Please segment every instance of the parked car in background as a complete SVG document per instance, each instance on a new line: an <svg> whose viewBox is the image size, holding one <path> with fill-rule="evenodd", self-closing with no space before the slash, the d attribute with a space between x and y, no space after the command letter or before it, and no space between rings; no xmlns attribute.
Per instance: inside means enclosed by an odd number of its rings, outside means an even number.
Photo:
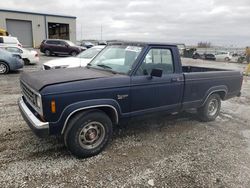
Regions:
<svg viewBox="0 0 250 188"><path fill-rule="evenodd" d="M43 69L45 70L54 69L65 68L84 67L105 47L106 46L100 45L102 46L95 46L91 48L86 50L87 51L82 52L75 57L70 57L58 59L48 61L43 64Z"/></svg>
<svg viewBox="0 0 250 188"><path fill-rule="evenodd" d="M20 54L20 55L22 58L25 64L35 64L39 62L39 56L37 52L38 51L25 49L24 48L15 46L3 46L5 47L1 47L1 48L6 50L12 53Z"/></svg>
<svg viewBox="0 0 250 188"><path fill-rule="evenodd" d="M16 37L8 36L0 36L0 46L17 46L22 47L22 45L18 40Z"/></svg>
<svg viewBox="0 0 250 188"><path fill-rule="evenodd" d="M40 46L40 50L43 54L44 52L46 56L57 55L69 55L74 56L87 49L84 47L78 46L76 45L72 42L67 40L55 39L46 39L48 40L43 40Z"/></svg>
<svg viewBox="0 0 250 188"><path fill-rule="evenodd" d="M223 51L219 51L215 53L216 62L217 61L230 61L232 58L232 54L229 52Z"/></svg>
<svg viewBox="0 0 250 188"><path fill-rule="evenodd" d="M83 42L82 41L81 46L88 48L86 49L93 47L95 45L93 43L89 42Z"/></svg>
<svg viewBox="0 0 250 188"><path fill-rule="evenodd" d="M210 60L216 60L215 55L211 53L204 53L201 57L203 58L201 59Z"/></svg>
<svg viewBox="0 0 250 188"><path fill-rule="evenodd" d="M193 54L192 58L194 59L198 59L211 60L216 60L215 55L211 53L202 53L202 54L197 52L196 50Z"/></svg>
<svg viewBox="0 0 250 188"><path fill-rule="evenodd" d="M20 55L19 54L11 53L5 50L0 48L0 74L6 74L10 71L18 70L19 69L23 68L24 63Z"/></svg>
<svg viewBox="0 0 250 188"><path fill-rule="evenodd" d="M107 45L107 41L102 40L98 41L97 45L98 44L99 45Z"/></svg>

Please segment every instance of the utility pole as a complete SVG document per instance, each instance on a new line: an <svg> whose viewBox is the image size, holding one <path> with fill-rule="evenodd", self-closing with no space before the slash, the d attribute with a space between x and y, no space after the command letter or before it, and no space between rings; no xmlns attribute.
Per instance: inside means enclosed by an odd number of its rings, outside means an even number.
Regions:
<svg viewBox="0 0 250 188"><path fill-rule="evenodd" d="M81 26L81 39L80 40L84 39L82 37L82 23Z"/></svg>
<svg viewBox="0 0 250 188"><path fill-rule="evenodd" d="M102 24L101 26L101 41L102 39Z"/></svg>

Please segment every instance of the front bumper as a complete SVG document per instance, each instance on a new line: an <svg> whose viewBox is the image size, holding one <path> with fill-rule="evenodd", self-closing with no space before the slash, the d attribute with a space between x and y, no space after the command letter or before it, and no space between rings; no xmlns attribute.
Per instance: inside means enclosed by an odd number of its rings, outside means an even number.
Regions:
<svg viewBox="0 0 250 188"><path fill-rule="evenodd" d="M25 103L22 97L21 97L18 102L18 104L20 111L22 115L22 116L34 133L39 137L45 137L49 135L49 123L47 122L43 122L38 119L30 110Z"/></svg>

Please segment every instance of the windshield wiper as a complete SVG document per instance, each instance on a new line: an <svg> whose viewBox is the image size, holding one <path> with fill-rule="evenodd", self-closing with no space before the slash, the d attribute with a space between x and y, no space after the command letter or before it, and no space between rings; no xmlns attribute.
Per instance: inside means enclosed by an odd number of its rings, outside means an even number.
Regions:
<svg viewBox="0 0 250 188"><path fill-rule="evenodd" d="M111 69L113 68L104 64L98 64L96 65L105 69Z"/></svg>

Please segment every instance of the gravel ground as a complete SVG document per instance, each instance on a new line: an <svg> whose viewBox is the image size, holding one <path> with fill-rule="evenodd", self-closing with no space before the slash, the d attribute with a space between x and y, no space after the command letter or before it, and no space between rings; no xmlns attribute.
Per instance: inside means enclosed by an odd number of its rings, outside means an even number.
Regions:
<svg viewBox="0 0 250 188"><path fill-rule="evenodd" d="M172 116L163 115L156 117L149 117L145 119L136 119L118 126L115 131L113 140L104 152L94 157L81 160L74 158L66 149L61 138L55 137L40 139L33 134L21 117L17 105L17 100L20 95L19 83L18 79L21 71L0 77L0 157L0 187L233 187L250 187L250 104L250 80L245 79L243 85L242 96L223 102L221 114L214 122L204 123L199 121L194 113L188 112ZM230 63L223 63L184 59L184 64L218 67L242 70L244 66ZM26 66L22 71L31 71L40 69L41 64L33 66ZM41 56L41 63L50 58Z"/></svg>

